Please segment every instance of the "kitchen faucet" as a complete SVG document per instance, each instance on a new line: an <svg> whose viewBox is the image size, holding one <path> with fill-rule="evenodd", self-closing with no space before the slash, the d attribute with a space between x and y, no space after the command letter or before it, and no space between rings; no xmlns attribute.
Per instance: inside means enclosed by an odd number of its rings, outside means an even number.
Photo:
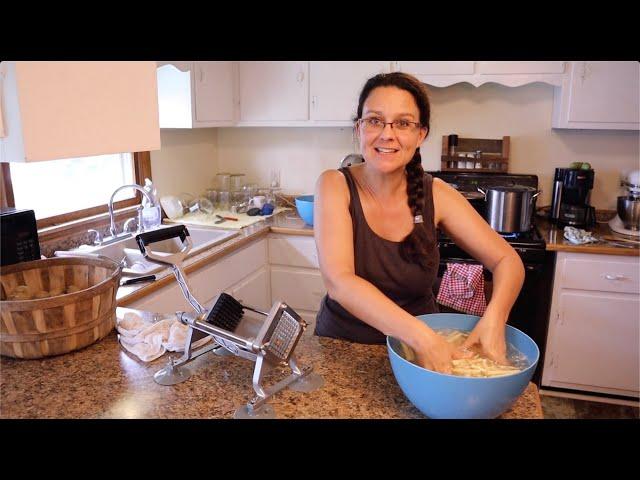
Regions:
<svg viewBox="0 0 640 480"><path fill-rule="evenodd" d="M108 205L110 221L110 228L111 240L115 240L117 236L113 208L113 200L116 194L121 190L125 188L132 188L141 192L149 202L150 206L155 206L154 200L148 192L139 185L135 184L130 184L128 185L124 185L116 189L111 196ZM143 232L144 228L141 221L141 215L139 215L138 228L139 232ZM128 232L127 236L131 236L132 234Z"/></svg>

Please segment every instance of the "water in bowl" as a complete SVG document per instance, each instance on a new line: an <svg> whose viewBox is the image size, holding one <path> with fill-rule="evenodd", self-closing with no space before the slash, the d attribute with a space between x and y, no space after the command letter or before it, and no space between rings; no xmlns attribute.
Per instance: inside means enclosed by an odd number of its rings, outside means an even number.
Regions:
<svg viewBox="0 0 640 480"><path fill-rule="evenodd" d="M512 344L507 342L507 360L514 369L505 372L502 374L515 374L527 368L530 364L526 356L515 348ZM446 328L444 329L436 329L435 332L444 337L451 343L457 347L461 346L471 332ZM474 358L478 363L481 362L486 366L500 368L500 366L485 356L484 355L479 344L475 344L468 349L475 354ZM417 365L415 354L413 350L407 345L399 341L401 347L399 353L405 360ZM464 374L456 373L455 368L452 375L463 376L470 376ZM486 375L479 375L478 376L483 377Z"/></svg>

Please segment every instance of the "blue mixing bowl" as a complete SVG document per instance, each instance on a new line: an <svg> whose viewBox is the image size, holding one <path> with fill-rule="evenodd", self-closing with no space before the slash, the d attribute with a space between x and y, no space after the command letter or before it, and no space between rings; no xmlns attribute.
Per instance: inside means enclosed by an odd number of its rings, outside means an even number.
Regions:
<svg viewBox="0 0 640 480"><path fill-rule="evenodd" d="M304 220L306 224L313 226L313 209L314 195L305 195L303 196L299 196L295 198L295 202L299 216Z"/></svg>
<svg viewBox="0 0 640 480"><path fill-rule="evenodd" d="M527 358L527 367L520 372L512 375L485 378L457 376L439 373L419 367L403 358L400 340L387 336L387 345L390 362L396 379L406 397L426 416L432 418L465 419L481 419L497 417L509 409L525 390L536 368L539 358L539 349L531 338L516 328L506 325L506 341ZM441 313L417 316L432 329L453 329L465 331L471 331L480 318L473 315Z"/></svg>

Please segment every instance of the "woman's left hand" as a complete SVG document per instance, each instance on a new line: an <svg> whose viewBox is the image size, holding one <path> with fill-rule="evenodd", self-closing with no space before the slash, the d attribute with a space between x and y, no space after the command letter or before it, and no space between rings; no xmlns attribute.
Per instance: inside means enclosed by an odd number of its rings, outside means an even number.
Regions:
<svg viewBox="0 0 640 480"><path fill-rule="evenodd" d="M487 310L482 318L478 322L461 348L466 349L477 343L480 343L483 353L490 359L500 364L505 365L509 364L506 357L505 325L507 320L506 316L493 313Z"/></svg>

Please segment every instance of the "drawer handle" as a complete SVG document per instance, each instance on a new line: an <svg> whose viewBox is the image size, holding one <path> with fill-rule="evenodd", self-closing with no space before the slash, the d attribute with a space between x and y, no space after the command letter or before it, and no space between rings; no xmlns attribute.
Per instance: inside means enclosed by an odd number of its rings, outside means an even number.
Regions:
<svg viewBox="0 0 640 480"><path fill-rule="evenodd" d="M616 274L615 275L609 274L605 274L604 277L605 279L610 280L622 280L626 278L624 275L620 275Z"/></svg>

